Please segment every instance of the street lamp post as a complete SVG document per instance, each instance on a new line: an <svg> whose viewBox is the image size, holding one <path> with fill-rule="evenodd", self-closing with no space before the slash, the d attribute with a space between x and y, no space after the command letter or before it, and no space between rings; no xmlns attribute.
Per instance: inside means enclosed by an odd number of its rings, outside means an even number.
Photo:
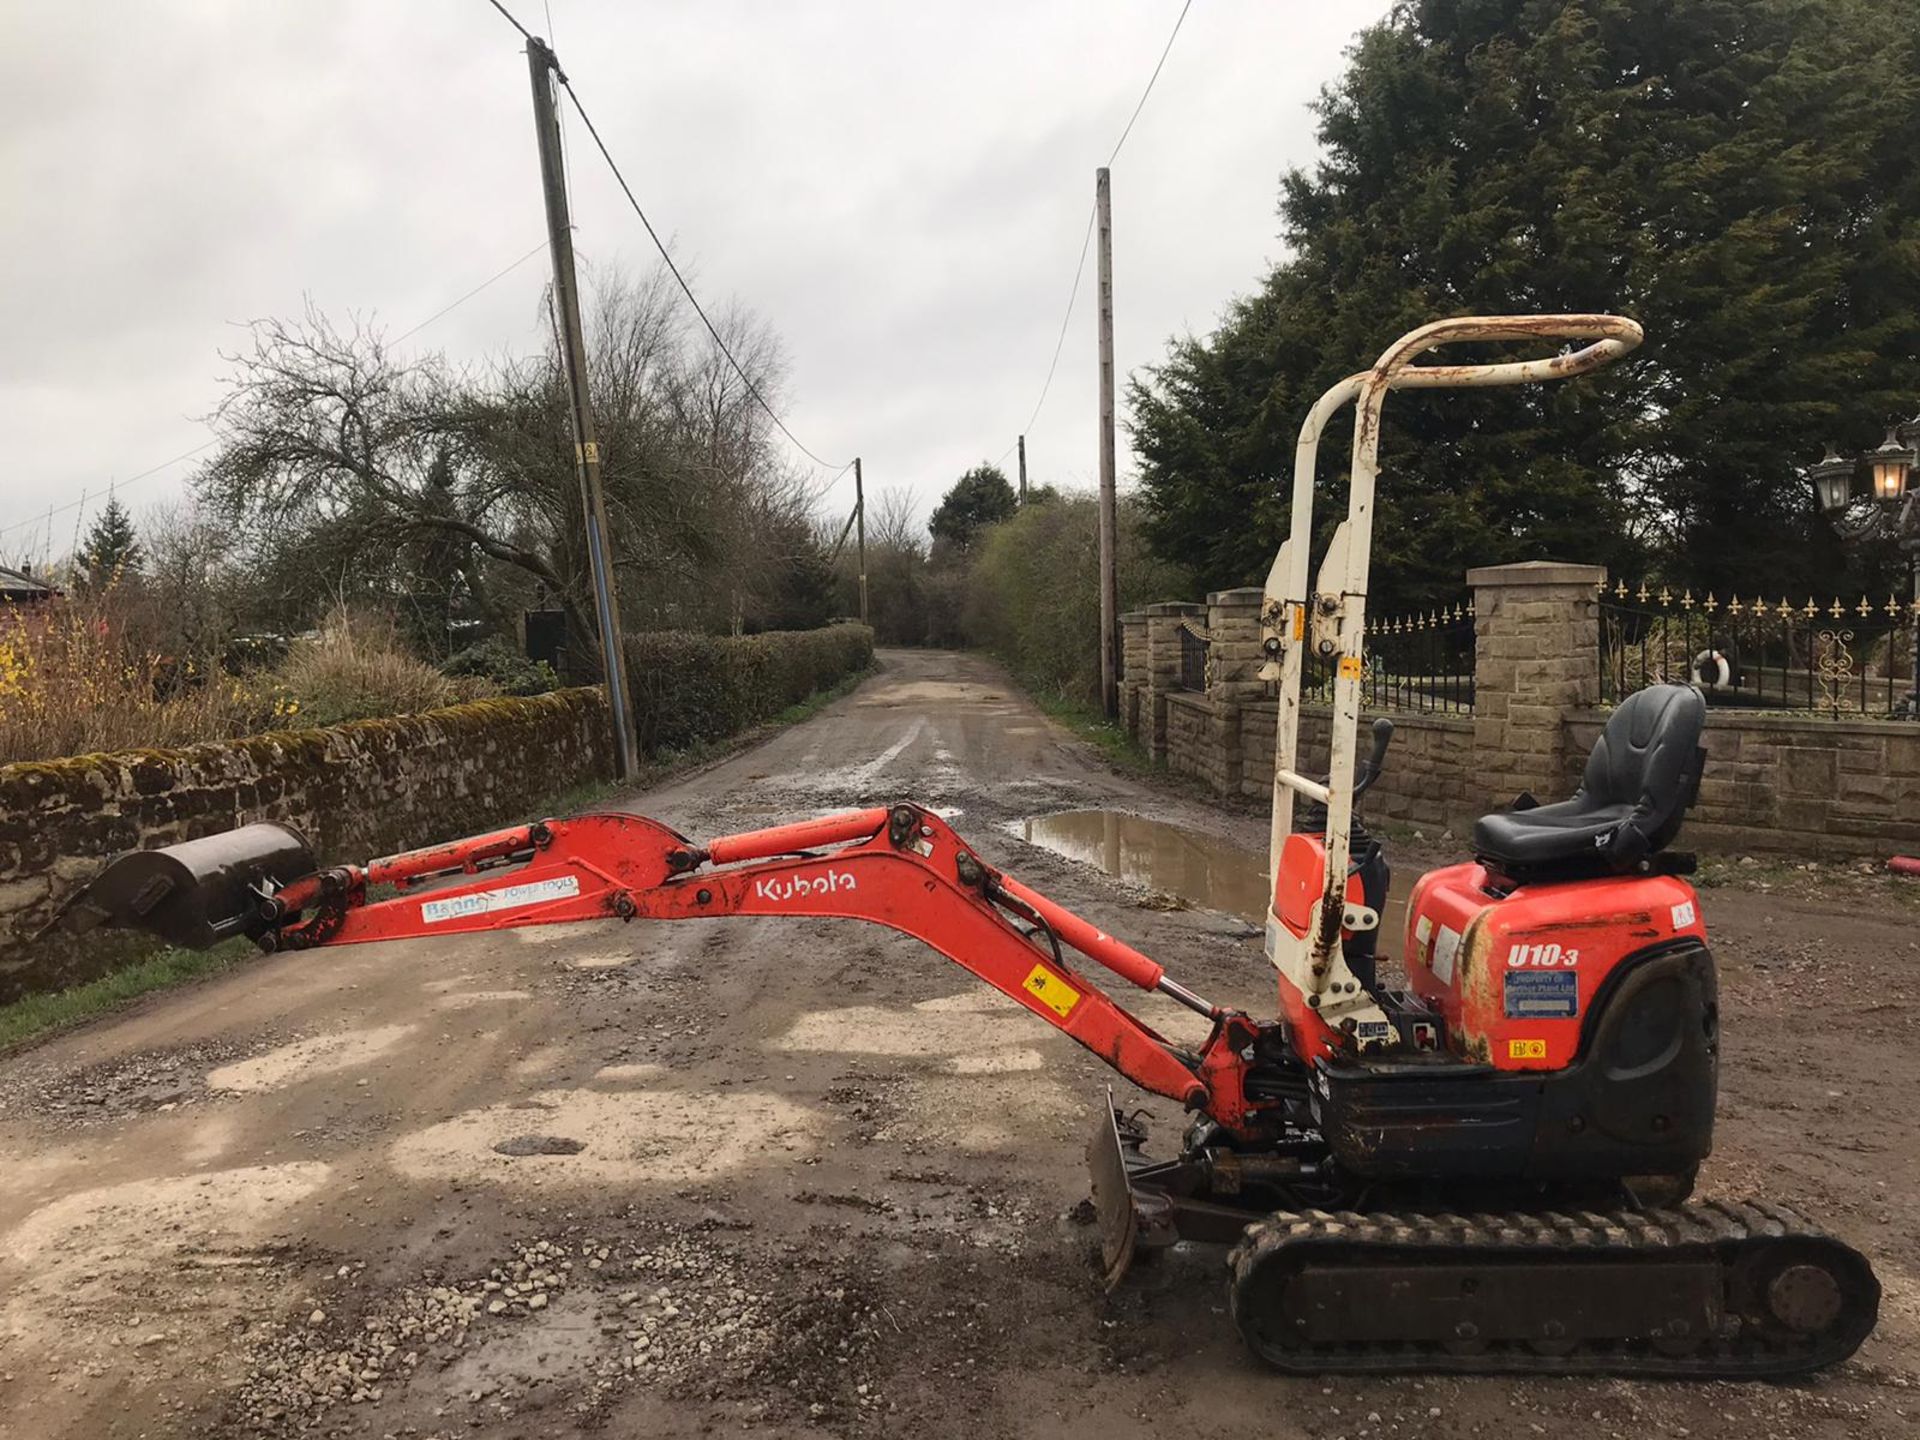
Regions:
<svg viewBox="0 0 1920 1440"><path fill-rule="evenodd" d="M1913 688L1906 701L1907 715L1920 720L1920 484L1915 483L1915 471L1920 465L1920 415L1905 424L1890 426L1884 443L1855 460L1839 455L1833 448L1809 470L1820 508L1827 514L1844 544L1889 537L1908 558L1912 591L1910 618L1914 629ZM1853 479L1863 464L1869 474L1865 508L1854 506Z"/></svg>

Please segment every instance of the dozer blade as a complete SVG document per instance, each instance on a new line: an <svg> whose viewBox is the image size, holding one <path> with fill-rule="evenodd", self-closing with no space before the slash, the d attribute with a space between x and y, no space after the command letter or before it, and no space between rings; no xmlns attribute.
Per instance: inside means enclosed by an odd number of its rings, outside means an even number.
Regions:
<svg viewBox="0 0 1920 1440"><path fill-rule="evenodd" d="M1126 1155L1121 1136L1122 1118L1114 1107L1111 1087L1106 1092L1107 1101L1087 1148L1092 1197L1100 1235L1106 1287L1110 1292L1121 1282L1131 1265L1137 1243L1139 1226L1132 1192L1128 1184Z"/></svg>
<svg viewBox="0 0 1920 1440"><path fill-rule="evenodd" d="M53 923L80 934L102 926L142 930L183 949L204 950L238 934L256 938L269 927L261 903L276 887L314 872L317 864L303 835L289 826L264 822L170 846L120 854L65 904Z"/></svg>
<svg viewBox="0 0 1920 1440"><path fill-rule="evenodd" d="M1138 1120L1115 1109L1110 1087L1106 1106L1087 1147L1092 1193L1101 1238L1106 1290L1114 1290L1125 1277L1139 1251L1164 1249L1183 1238L1182 1202L1161 1185L1179 1165L1150 1162L1142 1152L1147 1132ZM1237 1239L1253 1216L1215 1206L1200 1206L1201 1215L1192 1238L1217 1242Z"/></svg>
<svg viewBox="0 0 1920 1440"><path fill-rule="evenodd" d="M1835 1363L1851 1355L1876 1324L1880 1287L1864 1257L1781 1206L1704 1202L1646 1211L1456 1214L1281 1212L1252 1227L1230 1259L1232 1312L1245 1341L1263 1360L1285 1372L1454 1372L1557 1375L1588 1374L1736 1379L1788 1376Z"/></svg>

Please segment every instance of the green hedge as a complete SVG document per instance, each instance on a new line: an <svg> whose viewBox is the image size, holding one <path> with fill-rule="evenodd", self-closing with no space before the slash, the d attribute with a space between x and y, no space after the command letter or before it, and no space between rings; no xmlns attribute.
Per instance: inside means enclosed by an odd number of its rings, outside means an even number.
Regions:
<svg viewBox="0 0 1920 1440"><path fill-rule="evenodd" d="M776 631L737 638L676 631L639 633L627 638L627 668L642 749L649 752L682 748L697 741L722 739L763 721L872 664L873 631L858 624L839 624L808 631Z"/></svg>

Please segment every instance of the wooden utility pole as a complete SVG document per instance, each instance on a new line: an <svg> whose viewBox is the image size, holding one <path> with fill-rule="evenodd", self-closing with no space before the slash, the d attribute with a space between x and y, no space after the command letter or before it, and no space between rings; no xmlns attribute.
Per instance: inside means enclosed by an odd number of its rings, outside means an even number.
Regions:
<svg viewBox="0 0 1920 1440"><path fill-rule="evenodd" d="M1110 719L1118 717L1117 594L1116 552L1117 548L1111 220L1109 169L1101 166L1096 173L1099 370L1099 546L1101 694L1104 712Z"/></svg>
<svg viewBox="0 0 1920 1440"><path fill-rule="evenodd" d="M601 484L600 459L588 393L587 360L580 314L569 210L553 81L559 69L553 51L539 38L529 38L528 55L546 215L553 266L553 302L560 331L561 358L568 383L577 472L580 484L605 683L613 731L616 778L626 782L638 773L638 745L623 665L625 654L610 555L611 547Z"/></svg>
<svg viewBox="0 0 1920 1440"><path fill-rule="evenodd" d="M865 545L864 496L862 465L861 459L856 457L853 465L856 484L856 506L855 510L860 622L864 625L869 624L868 582Z"/></svg>
<svg viewBox="0 0 1920 1440"><path fill-rule="evenodd" d="M1024 434L1017 437L1018 463L1018 501L1023 507L1027 500L1028 488L1026 456Z"/></svg>

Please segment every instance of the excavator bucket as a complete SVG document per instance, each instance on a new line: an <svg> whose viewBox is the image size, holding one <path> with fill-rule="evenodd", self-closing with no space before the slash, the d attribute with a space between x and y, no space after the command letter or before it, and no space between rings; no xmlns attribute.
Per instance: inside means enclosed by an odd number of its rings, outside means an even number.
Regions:
<svg viewBox="0 0 1920 1440"><path fill-rule="evenodd" d="M236 935L257 936L269 927L260 905L277 887L317 869L310 846L298 831L281 824L264 822L162 848L123 852L65 904L55 922L78 934L103 926L142 930L183 949L204 950Z"/></svg>

